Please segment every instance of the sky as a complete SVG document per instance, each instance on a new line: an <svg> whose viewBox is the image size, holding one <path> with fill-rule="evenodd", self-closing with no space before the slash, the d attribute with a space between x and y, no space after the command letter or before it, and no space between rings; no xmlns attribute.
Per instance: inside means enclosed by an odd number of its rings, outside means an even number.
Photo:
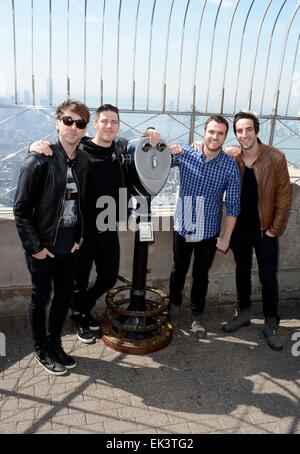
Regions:
<svg viewBox="0 0 300 454"><path fill-rule="evenodd" d="M2 44L0 51L0 99L14 98L17 89L17 101L31 104L33 100L32 75L34 76L35 104L51 102L58 103L67 95L67 82L69 77L71 95L84 100L92 107L97 107L102 100L116 104L121 108L131 108L134 93L135 107L142 109L158 109L165 107L172 110L189 111L193 102L193 91L195 86L195 107L200 112L219 112L224 88L224 111L229 114L241 108L249 107L258 113L271 114L276 92L280 90L278 109L280 114L297 115L300 111L300 50L299 41L300 19L300 0L295 0L0 0L0 36ZM14 24L15 32L16 59L14 55ZM251 86L253 90L249 106Z"/></svg>

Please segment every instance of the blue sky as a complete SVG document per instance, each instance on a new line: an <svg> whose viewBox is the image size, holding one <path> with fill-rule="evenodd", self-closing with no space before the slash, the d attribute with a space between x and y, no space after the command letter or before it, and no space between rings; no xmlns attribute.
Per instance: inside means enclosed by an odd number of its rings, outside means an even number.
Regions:
<svg viewBox="0 0 300 454"><path fill-rule="evenodd" d="M300 25L300 9L296 15L291 26L285 57L281 66L286 30L289 19L299 4L297 0L125 0L54 0L15 0L17 67L17 85L20 102L24 97L24 90L30 91L27 95L31 100L31 78L33 65L37 103L42 99L47 99L50 73L50 50L49 3L52 8L52 59L53 103L59 102L66 95L67 77L69 73L71 88L71 95L84 99L84 77L86 77L86 101L91 106L97 106L100 101L100 77L102 73L104 102L118 102L120 107L130 107L133 76L136 82L135 93L137 103L142 107L156 108L161 104L165 77L166 81L166 106L188 111L192 102L192 87L196 84L196 106L198 110L216 111L220 106L224 75L225 79L225 110L229 113L240 108L245 108L248 101L253 65L256 56L256 62L253 80L253 110L260 112L265 79L266 81L263 114L270 112L281 73L279 109L285 114L293 74L295 84L300 73L300 48L296 54ZM0 51L0 97L14 96L14 74L12 11L12 0L0 0L0 36L2 44ZM289 113L294 116L300 108L299 97L294 89L289 105ZM84 30L85 4L87 33L86 76L84 72ZM139 10L137 27L136 58L134 67L134 38L138 4ZM228 51L228 62L226 67L226 54L230 25L235 11ZM265 11L265 17L256 54L256 46L260 24ZM182 74L180 74L180 61L183 30L184 30ZM70 45L67 49L68 2L69 7ZM31 30L32 10L33 14L33 63L31 47ZM120 35L119 60L118 71L117 44L118 31ZM269 61L268 54L271 35L273 37ZM118 30L118 18L120 5L120 26ZM280 9L280 13L275 29L274 24ZM214 22L219 8L218 22ZM104 28L103 23L104 3L105 5ZM152 32L152 44L150 49L150 36ZM148 54L151 50L150 67ZM199 35L200 18L202 30ZM171 10L170 29L168 27Z"/></svg>

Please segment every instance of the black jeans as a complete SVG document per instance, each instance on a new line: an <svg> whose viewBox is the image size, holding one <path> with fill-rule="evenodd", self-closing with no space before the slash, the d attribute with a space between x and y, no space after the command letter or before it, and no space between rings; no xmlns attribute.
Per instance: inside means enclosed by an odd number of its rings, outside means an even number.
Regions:
<svg viewBox="0 0 300 454"><path fill-rule="evenodd" d="M74 252L73 254L59 254L52 258L48 257L42 260L37 259L28 254L25 255L28 268L31 275L32 287L32 297L29 309L29 317L35 349L42 347L45 343L47 339L46 322L46 308L51 296L52 282L53 284L53 296L49 312L48 327L48 333L51 338L56 341L60 341L63 326L72 297L74 282L74 278L78 253Z"/></svg>
<svg viewBox="0 0 300 454"><path fill-rule="evenodd" d="M119 271L120 253L120 248L118 235L118 231L107 231L102 233L97 233L86 236L79 252L79 262L75 278L75 290L73 296L73 309L81 313L89 313L92 308L96 303L97 299L114 286L117 280ZM89 283L90 274L94 261L96 269L96 277L93 281Z"/></svg>
<svg viewBox="0 0 300 454"><path fill-rule="evenodd" d="M236 283L238 303L239 308L243 310L251 305L251 274L253 250L255 251L258 265L259 274L259 278L262 285L262 292L263 312L265 317L276 317L278 322L280 319L278 313L278 299L279 301L277 276L278 266L278 237L270 237L265 234L263 236L253 235L247 233L234 231L231 240L230 246L233 252L236 268Z"/></svg>
<svg viewBox="0 0 300 454"><path fill-rule="evenodd" d="M170 302L175 305L180 305L182 301L182 291L184 287L186 275L188 271L192 255L194 251L194 261L192 275L191 304L191 310L193 315L201 314L204 310L209 280L208 273L216 253L216 246L217 238L215 237L197 242L186 242L184 237L174 231L173 244L174 265L170 277Z"/></svg>

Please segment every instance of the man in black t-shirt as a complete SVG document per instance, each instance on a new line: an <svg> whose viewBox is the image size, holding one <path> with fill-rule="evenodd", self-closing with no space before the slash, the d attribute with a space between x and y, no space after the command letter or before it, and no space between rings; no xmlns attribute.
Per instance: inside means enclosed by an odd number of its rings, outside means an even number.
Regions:
<svg viewBox="0 0 300 454"><path fill-rule="evenodd" d="M75 289L72 308L73 312L72 316L79 340L85 343L92 343L95 339L93 332L100 329L99 322L92 317L91 310L96 305L96 300L115 285L119 271L120 249L117 227L120 200L127 202L126 192L127 192L126 180L123 168L125 154L127 150L127 140L123 138L117 138L120 124L119 111L117 107L108 104L99 107L96 111L93 125L96 133L94 138L84 137L81 142L81 147L90 158L90 170L85 207L85 229L84 240L79 252L79 259L75 282ZM38 153L51 154L48 141L31 143L30 150ZM148 137L151 144L155 145L159 142L160 134L152 128L148 128L144 134ZM95 280L88 282L93 264L95 264L96 272ZM106 218L107 203L109 207L109 219Z"/></svg>

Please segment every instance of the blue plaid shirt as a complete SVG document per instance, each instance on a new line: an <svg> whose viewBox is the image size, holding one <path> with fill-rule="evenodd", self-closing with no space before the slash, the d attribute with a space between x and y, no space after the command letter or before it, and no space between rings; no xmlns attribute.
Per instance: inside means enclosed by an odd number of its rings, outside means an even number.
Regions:
<svg viewBox="0 0 300 454"><path fill-rule="evenodd" d="M240 212L240 190L241 182L239 169L237 163L221 150L217 156L209 161L205 163L205 156L203 152L196 150L189 145L185 145L181 154L172 157L172 166L178 166L180 173L180 185L179 196L174 216L174 229L188 241L199 241L213 237L219 233L222 215L222 205L224 194L225 193L226 216L238 216Z"/></svg>

